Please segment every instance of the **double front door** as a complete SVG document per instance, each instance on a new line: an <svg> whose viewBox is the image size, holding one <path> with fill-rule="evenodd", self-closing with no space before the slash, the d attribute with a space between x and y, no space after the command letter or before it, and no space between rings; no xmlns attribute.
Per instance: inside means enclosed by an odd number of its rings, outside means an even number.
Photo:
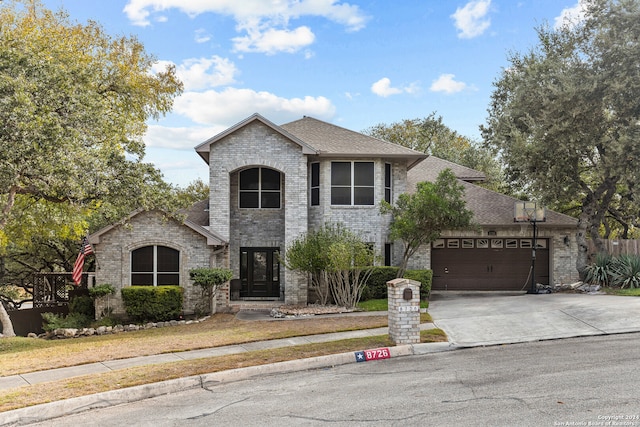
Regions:
<svg viewBox="0 0 640 427"><path fill-rule="evenodd" d="M280 273L279 248L263 247L245 247L240 249L240 270L241 286L240 297L273 298L280 298Z"/></svg>

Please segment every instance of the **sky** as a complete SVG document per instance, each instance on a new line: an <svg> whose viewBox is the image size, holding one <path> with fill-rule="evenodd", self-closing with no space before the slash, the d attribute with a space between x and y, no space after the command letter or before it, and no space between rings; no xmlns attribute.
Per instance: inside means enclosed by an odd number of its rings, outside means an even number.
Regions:
<svg viewBox="0 0 640 427"><path fill-rule="evenodd" d="M45 7L55 10L62 8L77 22L97 21L113 36L135 36L158 61L157 68L174 63L185 90L175 101L172 112L158 121L151 121L145 137L146 159L162 171L166 181L183 187L198 179L208 183L207 165L194 151L195 146L257 112L278 125L309 116L359 132L380 123L389 124L407 119L423 118L434 112L451 130L480 142L479 126L485 123L494 83L509 64L509 52L524 53L537 45L536 28L542 25L556 26L565 19L579 19L582 8L576 0L163 0L43 0Z"/></svg>

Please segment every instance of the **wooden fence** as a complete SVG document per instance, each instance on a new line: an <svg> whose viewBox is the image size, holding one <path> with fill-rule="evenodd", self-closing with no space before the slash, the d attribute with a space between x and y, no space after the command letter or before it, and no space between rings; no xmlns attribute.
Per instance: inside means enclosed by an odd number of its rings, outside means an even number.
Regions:
<svg viewBox="0 0 640 427"><path fill-rule="evenodd" d="M625 240L625 239L614 240L610 240L600 239L604 246L604 247L608 253L615 256L618 255L623 254L640 255L640 240L634 239ZM593 254L597 253L595 244L593 241L589 240L589 254Z"/></svg>

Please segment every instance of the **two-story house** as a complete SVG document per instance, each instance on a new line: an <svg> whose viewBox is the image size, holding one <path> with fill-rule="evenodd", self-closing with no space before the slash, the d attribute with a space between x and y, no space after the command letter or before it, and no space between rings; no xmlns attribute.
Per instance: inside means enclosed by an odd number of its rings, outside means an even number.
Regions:
<svg viewBox="0 0 640 427"><path fill-rule="evenodd" d="M109 283L118 288L133 285L157 286L175 283L185 288L185 310L192 311L200 296L190 283L188 271L194 267L217 266L231 268L239 292L232 294L227 286L218 296L218 305L228 305L231 298L243 300L276 300L288 304L306 304L308 300L307 277L285 268L280 262L280 256L290 243L306 232L327 223L340 223L357 232L376 249L388 266L398 264L402 249L400 242L390 242L388 230L391 217L380 213L379 207L382 200L393 202L397 195L414 190L416 182L435 178L442 169L450 166L462 181L473 203L469 205L484 221L483 212L509 208L500 215L488 218L489 224L480 224L482 230L460 235L450 233L432 248L425 248L412 262L412 268L430 268L433 261L438 268L456 273L455 263L443 263L441 254L476 259L486 246L489 262L504 258L504 250L527 249L527 226L513 224L513 199L483 189L470 183L483 177L481 173L436 159L419 152L309 117L279 126L255 114L197 146L196 151L209 166L210 198L190 208L186 221L180 222L167 218L159 212L135 212L122 224L113 225L90 235L97 259L96 284ZM541 235L539 245L551 251L556 240L575 229L575 220L556 213L549 213L548 235ZM565 280L572 276L571 267L555 267L548 260L540 280ZM460 249L475 249L466 254L449 252L456 248L455 238ZM123 310L120 301L111 303L116 312ZM487 277L480 288L490 287L492 277ZM476 276L475 269L467 269L467 275Z"/></svg>

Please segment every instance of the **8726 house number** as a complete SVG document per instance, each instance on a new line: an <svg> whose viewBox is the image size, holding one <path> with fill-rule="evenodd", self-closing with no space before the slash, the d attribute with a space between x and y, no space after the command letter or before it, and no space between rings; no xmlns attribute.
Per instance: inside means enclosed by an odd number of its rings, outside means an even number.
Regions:
<svg viewBox="0 0 640 427"><path fill-rule="evenodd" d="M390 358L390 353L388 348L377 348L379 349L364 350L355 352L355 357L357 362L371 361L372 360L386 359Z"/></svg>

